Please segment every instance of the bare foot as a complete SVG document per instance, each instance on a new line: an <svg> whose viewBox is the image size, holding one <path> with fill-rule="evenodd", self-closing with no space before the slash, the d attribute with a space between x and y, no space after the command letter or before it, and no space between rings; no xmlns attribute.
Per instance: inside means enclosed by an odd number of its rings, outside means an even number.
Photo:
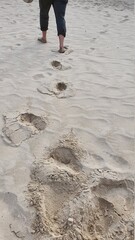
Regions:
<svg viewBox="0 0 135 240"><path fill-rule="evenodd" d="M62 53L66 53L64 52L68 49L67 48L65 45L64 47L60 47L59 51L57 52Z"/></svg>
<svg viewBox="0 0 135 240"><path fill-rule="evenodd" d="M42 43L47 43L47 40L43 38L38 38L38 41Z"/></svg>

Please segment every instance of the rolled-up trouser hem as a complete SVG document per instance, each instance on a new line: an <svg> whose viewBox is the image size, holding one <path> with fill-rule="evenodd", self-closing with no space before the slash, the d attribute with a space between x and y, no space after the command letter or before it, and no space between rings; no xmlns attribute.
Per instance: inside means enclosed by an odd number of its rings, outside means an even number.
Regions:
<svg viewBox="0 0 135 240"><path fill-rule="evenodd" d="M58 32L58 36L62 35L62 36L66 37L66 32Z"/></svg>
<svg viewBox="0 0 135 240"><path fill-rule="evenodd" d="M47 31L48 29L49 13L50 8L52 4L52 1L54 0L39 0L40 14L40 27L41 31Z"/></svg>
<svg viewBox="0 0 135 240"><path fill-rule="evenodd" d="M42 28L41 26L40 30L43 31L47 31L49 29L47 28Z"/></svg>

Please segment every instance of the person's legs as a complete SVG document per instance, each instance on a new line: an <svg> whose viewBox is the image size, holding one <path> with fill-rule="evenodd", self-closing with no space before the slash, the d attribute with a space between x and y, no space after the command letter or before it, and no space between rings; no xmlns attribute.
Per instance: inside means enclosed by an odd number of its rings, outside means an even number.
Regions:
<svg viewBox="0 0 135 240"><path fill-rule="evenodd" d="M53 6L55 14L57 27L57 30L59 38L59 52L61 53L65 52L64 43L64 39L66 35L66 30L65 13L68 0L53 0Z"/></svg>
<svg viewBox="0 0 135 240"><path fill-rule="evenodd" d="M46 37L48 28L49 16L49 12L52 2L52 0L39 0L40 14L40 26L42 33L42 37L38 39L40 42L45 43L47 42L47 38Z"/></svg>

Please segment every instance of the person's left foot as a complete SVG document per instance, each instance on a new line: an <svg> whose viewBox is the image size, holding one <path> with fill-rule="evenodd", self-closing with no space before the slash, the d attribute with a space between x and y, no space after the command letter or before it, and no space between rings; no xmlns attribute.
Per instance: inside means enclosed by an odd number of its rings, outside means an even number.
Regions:
<svg viewBox="0 0 135 240"><path fill-rule="evenodd" d="M47 43L47 40L42 37L43 38L38 38L38 41L42 43Z"/></svg>

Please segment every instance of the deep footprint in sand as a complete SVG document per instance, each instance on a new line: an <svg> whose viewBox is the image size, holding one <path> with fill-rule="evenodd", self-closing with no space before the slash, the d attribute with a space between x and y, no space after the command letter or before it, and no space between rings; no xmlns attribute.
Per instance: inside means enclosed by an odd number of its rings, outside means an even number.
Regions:
<svg viewBox="0 0 135 240"><path fill-rule="evenodd" d="M31 181L28 187L29 192L30 196L30 205L35 206L36 212L36 216L33 223L32 227L36 234L42 234L49 239L53 236L59 236L60 234L64 235L63 231L64 229L60 222L59 215L61 211L69 202L74 200L77 195L81 192L82 184L85 184L86 178L81 169L80 163L78 163L83 155L82 151L78 147L76 140L73 140L73 136L70 136L72 140L70 142L69 138L64 140L59 141L65 145L63 146L59 144L54 149L50 150L41 162L37 162L37 164L35 164L31 173Z"/></svg>
<svg viewBox="0 0 135 240"><path fill-rule="evenodd" d="M19 146L22 142L27 140L33 136L33 135L37 134L45 129L47 124L46 118L34 115L33 113L24 113L17 115L18 114L14 114L13 116L5 116L4 119L4 126L2 130L3 135L3 140L7 143L12 146Z"/></svg>
<svg viewBox="0 0 135 240"><path fill-rule="evenodd" d="M59 91L63 91L67 89L67 85L63 82L58 82L56 86L57 90Z"/></svg>
<svg viewBox="0 0 135 240"><path fill-rule="evenodd" d="M75 94L72 83L62 80L64 81L62 81L58 79L58 80L47 81L46 79L46 82L44 84L37 88L37 91L41 93L42 94L53 95L57 97L58 98L66 98L73 97Z"/></svg>
<svg viewBox="0 0 135 240"><path fill-rule="evenodd" d="M80 170L81 168L81 164L77 158L74 152L71 148L67 147L59 146L57 147L51 152L50 157L51 157L55 160L63 164L67 165L75 170Z"/></svg>
<svg viewBox="0 0 135 240"><path fill-rule="evenodd" d="M74 154L73 154L71 149L70 148L62 147L56 147L58 148L54 149L50 155L51 157L64 164L69 164L72 160L72 162L76 162L77 159L76 158Z"/></svg>
<svg viewBox="0 0 135 240"><path fill-rule="evenodd" d="M26 125L27 125L27 124L32 126L36 128L35 129L39 130L40 131L44 130L46 127L46 122L39 116L37 116L31 113L24 113L20 115L19 118L20 122Z"/></svg>
<svg viewBox="0 0 135 240"><path fill-rule="evenodd" d="M55 144L57 145L51 149L50 148L49 158L51 158L58 164L63 167L64 166L67 168L72 169L78 172L82 170L82 166L81 162L84 157L87 154L86 151L84 151L78 143L78 140L72 132L67 136L66 136L57 143L59 144Z"/></svg>
<svg viewBox="0 0 135 240"><path fill-rule="evenodd" d="M52 67L58 69L58 70L62 70L62 64L58 61L52 61L51 63Z"/></svg>
<svg viewBox="0 0 135 240"><path fill-rule="evenodd" d="M83 182L83 178L69 169L58 165L54 160L51 163L38 165L33 168L31 175L32 181L29 186L29 191L31 195L30 201L31 205L35 206L36 210L36 216L33 223L32 227L35 233L39 233L47 235L49 232L49 235L58 235L61 231L59 225L57 222L59 212L61 208L65 208L63 206L73 199L81 188L81 183Z"/></svg>

